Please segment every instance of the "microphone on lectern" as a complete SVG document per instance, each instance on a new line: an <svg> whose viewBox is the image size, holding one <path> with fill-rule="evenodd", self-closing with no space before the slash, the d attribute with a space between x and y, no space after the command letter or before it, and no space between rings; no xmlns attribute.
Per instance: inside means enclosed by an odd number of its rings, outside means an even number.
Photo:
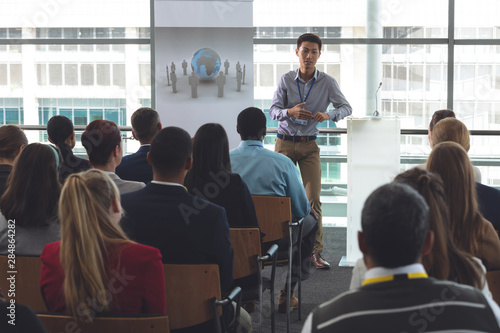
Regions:
<svg viewBox="0 0 500 333"><path fill-rule="evenodd" d="M377 89L375 94L376 104L376 109L373 114L373 116L378 116L376 117L380 116L380 114L378 110L377 111L378 101L378 92L380 89L382 85L382 82L380 82Z"/></svg>

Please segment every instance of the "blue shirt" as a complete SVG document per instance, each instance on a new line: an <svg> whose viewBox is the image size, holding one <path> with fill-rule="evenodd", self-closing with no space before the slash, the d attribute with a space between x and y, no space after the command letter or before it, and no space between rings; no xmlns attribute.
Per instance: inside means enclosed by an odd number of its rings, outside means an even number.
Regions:
<svg viewBox="0 0 500 333"><path fill-rule="evenodd" d="M283 155L264 148L261 141L245 140L240 143L240 146L230 151L230 156L232 171L239 174L248 187L251 195L278 196L290 197L291 201L292 215L295 218L301 218L307 216L310 211L310 204L307 198L304 187L301 181L299 172L297 168L289 158Z"/></svg>
<svg viewBox="0 0 500 333"><path fill-rule="evenodd" d="M292 71L282 76L275 93L269 113L272 119L279 121L279 132L283 134L294 136L310 136L317 135L318 131L317 126L318 122L312 119L308 119L306 125L302 125L295 122L295 118L287 115L287 110L304 101L307 103L301 107L304 109L312 112L313 115L319 112L325 112L331 103L335 109L326 112L332 121L336 122L352 114L352 108L342 93L335 79L327 74L320 72L316 69L314 77L306 83L299 75L299 70ZM297 81L300 88L300 95L297 85Z"/></svg>

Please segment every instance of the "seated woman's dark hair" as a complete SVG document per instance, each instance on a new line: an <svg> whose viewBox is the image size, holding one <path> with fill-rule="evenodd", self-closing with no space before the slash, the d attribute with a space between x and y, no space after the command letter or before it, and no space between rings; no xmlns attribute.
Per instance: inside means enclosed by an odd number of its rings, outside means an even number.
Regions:
<svg viewBox="0 0 500 333"><path fill-rule="evenodd" d="M60 184L58 180L58 167L60 163L60 158L58 149L51 146L38 143L32 143L25 147L17 159L13 167L9 180L6 191L0 199L0 209L3 215L8 219L16 219L16 225L32 227L44 225L51 219L57 217L57 208L60 192Z"/></svg>

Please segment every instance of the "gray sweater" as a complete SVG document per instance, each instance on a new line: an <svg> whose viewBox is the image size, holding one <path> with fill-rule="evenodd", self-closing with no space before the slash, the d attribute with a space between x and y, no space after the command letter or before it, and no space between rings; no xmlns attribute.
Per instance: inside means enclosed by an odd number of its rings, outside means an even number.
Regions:
<svg viewBox="0 0 500 333"><path fill-rule="evenodd" d="M14 229L9 229L8 226L13 224L8 222L4 216L0 212L0 254L4 255L8 254L8 246L10 238L15 240L15 254L22 256L40 256L43 249L46 244L60 240L60 224L56 221L50 221L48 225L43 227L31 227L27 228L16 225ZM13 230L16 232L9 232L9 230Z"/></svg>

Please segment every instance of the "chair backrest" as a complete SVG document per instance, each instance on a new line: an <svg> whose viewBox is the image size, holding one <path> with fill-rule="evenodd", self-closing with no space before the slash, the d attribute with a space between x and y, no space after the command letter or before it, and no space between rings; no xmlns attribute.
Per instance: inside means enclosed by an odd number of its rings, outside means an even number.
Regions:
<svg viewBox="0 0 500 333"><path fill-rule="evenodd" d="M214 297L220 301L221 297L219 270L218 265L213 264L201 265L183 265L165 264L164 268L166 288L166 309L170 324L170 330L178 329L192 326L206 322L214 318L212 301Z"/></svg>
<svg viewBox="0 0 500 333"><path fill-rule="evenodd" d="M167 316L141 317L100 317L94 318L93 322L88 324L77 320L70 316L65 315L37 314L38 317L46 329L48 333L74 332L85 333L107 333L111 332L130 333L169 333L169 322Z"/></svg>
<svg viewBox="0 0 500 333"><path fill-rule="evenodd" d="M261 251L260 232L258 228L230 228L230 238L234 253L233 278L237 279L248 276L257 272L257 265L256 256L261 256Z"/></svg>
<svg viewBox="0 0 500 333"><path fill-rule="evenodd" d="M493 271L487 271L486 275L486 279L488 284L488 287L492 295L493 299L498 304L500 304L500 270L495 270Z"/></svg>
<svg viewBox="0 0 500 333"><path fill-rule="evenodd" d="M288 234L287 229L289 227L288 223L292 221L291 208L291 202L289 197L267 196L252 196L260 229L265 235L262 242L272 242L287 237Z"/></svg>
<svg viewBox="0 0 500 333"><path fill-rule="evenodd" d="M39 257L30 257L16 256L15 259L8 259L8 256L4 255L0 255L0 271L8 277L15 274L15 297L13 297L17 303L28 305L35 311L47 311L46 307L41 294L40 282L41 260ZM7 300L9 300L8 292L10 281L2 277L0 280L0 286Z"/></svg>

